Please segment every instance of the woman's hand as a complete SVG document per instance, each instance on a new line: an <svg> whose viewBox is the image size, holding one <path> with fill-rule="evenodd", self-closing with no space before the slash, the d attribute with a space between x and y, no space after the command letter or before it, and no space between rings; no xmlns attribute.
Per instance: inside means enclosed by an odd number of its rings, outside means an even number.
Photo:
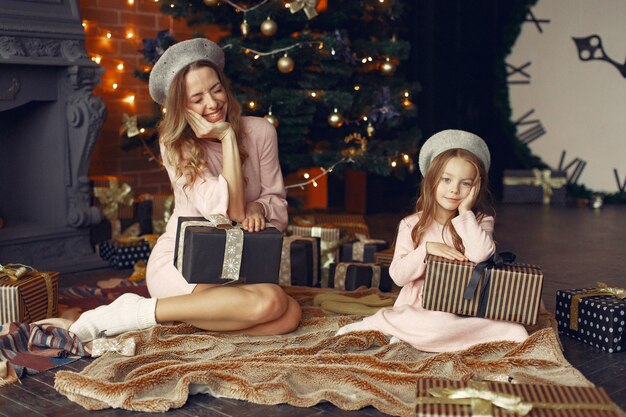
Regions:
<svg viewBox="0 0 626 417"><path fill-rule="evenodd" d="M222 121L214 123L212 123L203 118L200 114L188 109L186 113L185 117L190 126L198 138L209 139L215 139L222 141L226 137L229 132L233 132L230 123Z"/></svg>
<svg viewBox="0 0 626 417"><path fill-rule="evenodd" d="M426 242L426 250L427 254L444 257L444 258L448 259L465 261L469 259L463 254L455 248L442 243L436 242Z"/></svg>
<svg viewBox="0 0 626 417"><path fill-rule="evenodd" d="M247 204L245 212L245 217L242 223L243 229L249 232L257 232L265 229L265 222L266 224L264 209L260 203L256 202L252 202Z"/></svg>
<svg viewBox="0 0 626 417"><path fill-rule="evenodd" d="M466 212L471 210L475 203L478 196L480 189L481 181L479 176L475 181L468 194L461 202L458 208L459 214L463 214Z"/></svg>

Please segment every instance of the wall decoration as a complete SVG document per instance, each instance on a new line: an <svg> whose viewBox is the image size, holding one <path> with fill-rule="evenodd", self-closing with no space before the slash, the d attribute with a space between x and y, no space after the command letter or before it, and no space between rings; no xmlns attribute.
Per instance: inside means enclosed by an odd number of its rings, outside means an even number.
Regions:
<svg viewBox="0 0 626 417"><path fill-rule="evenodd" d="M515 124L518 139L551 168L567 171L568 183L609 194L623 192L624 186L616 172L626 172L626 150L624 134L626 127L626 66L613 58L626 56L626 9L624 0L604 0L601 8L597 3L584 0L539 0L528 12L511 52L506 58L506 74L512 112L510 121Z"/></svg>

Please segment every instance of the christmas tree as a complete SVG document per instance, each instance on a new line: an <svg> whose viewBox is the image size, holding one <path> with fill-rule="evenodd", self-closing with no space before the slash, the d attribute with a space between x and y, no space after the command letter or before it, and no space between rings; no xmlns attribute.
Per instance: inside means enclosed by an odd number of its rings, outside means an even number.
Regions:
<svg viewBox="0 0 626 417"><path fill-rule="evenodd" d="M208 24L218 25L226 35L218 41L225 51L227 64L225 70L242 105L244 114L264 117L277 128L281 163L284 175L306 166L341 167L343 162L350 162L352 168L382 175L394 174L401 178L415 169L414 157L421 137L416 120L417 109L411 100L421 87L415 82L407 82L405 62L409 58L410 44L403 40L407 26L402 20L407 5L399 0L331 0L299 0L286 2L279 0L260 0L237 3L229 0L172 0L162 2L161 9L164 14L186 20L191 28L204 27ZM158 110L152 115L139 115L138 128L133 130L150 153L154 155L156 142L155 126L160 114ZM164 30L152 39L145 39L143 52L148 63L154 64L165 49L177 41L170 32ZM137 71L136 75L147 80L148 71ZM210 37L205 33L197 32L198 37Z"/></svg>

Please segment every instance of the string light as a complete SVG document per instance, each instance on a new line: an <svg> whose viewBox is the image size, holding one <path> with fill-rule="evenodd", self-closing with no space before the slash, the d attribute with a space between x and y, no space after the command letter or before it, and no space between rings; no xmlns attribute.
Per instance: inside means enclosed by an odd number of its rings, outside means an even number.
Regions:
<svg viewBox="0 0 626 417"><path fill-rule="evenodd" d="M254 6L247 8L242 7L233 2L229 0L223 0L223 1L231 6L236 9L237 12L243 12L245 13L256 9L260 7L269 1L270 0L264 0L262 1L258 4Z"/></svg>
<svg viewBox="0 0 626 417"><path fill-rule="evenodd" d="M307 179L311 176L310 175L308 172L305 172L303 175L304 178Z"/></svg>
<svg viewBox="0 0 626 417"><path fill-rule="evenodd" d="M408 163L410 159L408 154L402 154L403 159L405 163Z"/></svg>
<svg viewBox="0 0 626 417"><path fill-rule="evenodd" d="M285 189L295 188L299 188L304 189L304 187L312 183L315 188L317 183L316 180L317 180L325 175L327 175L333 171L335 167L339 164L346 163L354 163L354 159L347 157L349 158L342 158L326 169L320 168L322 172L309 180L304 182L285 186ZM309 178L307 177L308 173L305 173L305 178Z"/></svg>
<svg viewBox="0 0 626 417"><path fill-rule="evenodd" d="M397 165L397 163L394 159L391 163L391 165L394 169Z"/></svg>
<svg viewBox="0 0 626 417"><path fill-rule="evenodd" d="M132 6L133 4L134 6L134 0L127 0L128 5Z"/></svg>
<svg viewBox="0 0 626 417"><path fill-rule="evenodd" d="M101 64L100 63L102 59L103 58L99 55L95 55L91 57L91 60L97 64Z"/></svg>
<svg viewBox="0 0 626 417"><path fill-rule="evenodd" d="M135 100L135 96L134 95L130 95L126 97L122 100L128 104L133 104Z"/></svg>
<svg viewBox="0 0 626 417"><path fill-rule="evenodd" d="M126 39L132 39L134 37L134 33L132 31L128 31L126 34Z"/></svg>
<svg viewBox="0 0 626 417"><path fill-rule="evenodd" d="M250 48L244 47L240 48L247 54L254 53L254 59L258 59L259 57L264 56L273 55L288 51L297 47L301 47L305 45L323 45L323 43L319 41L306 41L304 42L298 42L290 46L277 49L265 52L258 51ZM223 45L223 49L231 48L234 46L231 44Z"/></svg>
<svg viewBox="0 0 626 417"><path fill-rule="evenodd" d="M145 128L141 128L139 129L140 133L145 133Z"/></svg>
<svg viewBox="0 0 626 417"><path fill-rule="evenodd" d="M257 104L253 101L251 101L248 103L248 107L251 109L254 109L256 105Z"/></svg>
<svg viewBox="0 0 626 417"><path fill-rule="evenodd" d="M112 37L112 36L111 32L107 32L106 34L106 38L109 39L113 38Z"/></svg>
<svg viewBox="0 0 626 417"><path fill-rule="evenodd" d="M123 63L119 63L116 67L118 71L123 71L124 69L124 65Z"/></svg>
<svg viewBox="0 0 626 417"><path fill-rule="evenodd" d="M117 83L113 83L112 86L113 90L117 90L118 86L118 85Z"/></svg>

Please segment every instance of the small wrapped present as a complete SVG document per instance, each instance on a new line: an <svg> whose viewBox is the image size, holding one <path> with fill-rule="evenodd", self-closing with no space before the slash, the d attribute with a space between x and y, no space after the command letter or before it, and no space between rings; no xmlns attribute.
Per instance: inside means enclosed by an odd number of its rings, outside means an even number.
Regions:
<svg viewBox="0 0 626 417"><path fill-rule="evenodd" d="M149 240L142 236L135 237L119 237L115 239L102 242L97 246L97 250L100 256L110 264L113 268L120 269L132 268L139 260L148 260L152 247Z"/></svg>
<svg viewBox="0 0 626 417"><path fill-rule="evenodd" d="M179 217L175 250L174 264L189 283L219 283L234 282L257 283L278 283L283 238L283 234L271 225L259 232L245 232L240 224L234 223L222 215L213 215L206 219L201 217Z"/></svg>
<svg viewBox="0 0 626 417"><path fill-rule="evenodd" d="M461 417L467 416L536 417L548 416L555 417L586 416L603 417L618 417L624 415L619 407L613 403L603 388L589 387L576 387L556 385L514 384L499 382L470 380L466 382L437 379L419 379L417 383L416 417L450 416Z"/></svg>
<svg viewBox="0 0 626 417"><path fill-rule="evenodd" d="M595 288L556 290L556 317L559 330L569 336L610 353L626 351L626 289L610 287L605 283L599 282Z"/></svg>
<svg viewBox="0 0 626 417"><path fill-rule="evenodd" d="M174 206L174 194L142 194L135 199L135 216L138 220L140 224L142 234L164 234L166 226L173 212Z"/></svg>
<svg viewBox="0 0 626 417"><path fill-rule="evenodd" d="M376 252L386 249L389 245L386 241L379 239L372 239L368 238L364 235L358 233L356 234L357 240L351 242L345 243L341 246L340 257L340 262L356 262L375 263L375 256Z"/></svg>
<svg viewBox="0 0 626 417"><path fill-rule="evenodd" d="M377 288L384 292L389 292L392 288L392 281L389 274L389 267L370 263L347 263L341 262L339 263L330 265L328 286L334 288L345 290L354 290L362 286L373 288Z"/></svg>
<svg viewBox="0 0 626 417"><path fill-rule="evenodd" d="M58 310L58 286L59 272L40 272L28 266L17 264L0 265L0 325L13 322L29 323L48 318L57 316Z"/></svg>
<svg viewBox="0 0 626 417"><path fill-rule="evenodd" d="M503 192L503 203L542 203L547 205L552 204L564 204L565 200L567 179L565 171L557 171L533 169L534 170L505 170L503 180L504 189Z"/></svg>
<svg viewBox="0 0 626 417"><path fill-rule="evenodd" d="M314 287L319 285L320 277L320 238L314 237L290 236L283 237L279 278L280 285L290 285Z"/></svg>
<svg viewBox="0 0 626 417"><path fill-rule="evenodd" d="M390 247L388 248L383 250L375 253L374 258L374 262L378 264L383 265L390 266L393 259L393 256L395 248L394 247Z"/></svg>
<svg viewBox="0 0 626 417"><path fill-rule="evenodd" d="M336 227L344 230L346 234L353 239L356 238L356 234L360 234L369 237L369 229L363 215L353 214L337 214L317 213L308 215L294 216L292 219L293 224L297 226L303 226L310 227L318 225L323 225L327 227Z"/></svg>
<svg viewBox="0 0 626 417"><path fill-rule="evenodd" d="M497 320L511 321L531 325L536 323L539 311L543 281L543 274L540 268L534 265L514 263L515 255L509 252L494 254L489 260L477 264L467 261L450 260L442 257L428 255L422 301L425 309L448 312L461 315L487 318Z"/></svg>
<svg viewBox="0 0 626 417"><path fill-rule="evenodd" d="M131 186L126 182L130 177L110 176L95 176L90 178L93 184L93 191L95 199L94 205L100 208L104 216L111 226L111 238L115 238L121 234L124 226L122 223L125 219L127 225L133 222L134 216L133 202L134 198Z"/></svg>
<svg viewBox="0 0 626 417"><path fill-rule="evenodd" d="M308 226L303 226L289 225L287 230L290 235L309 237L320 237L320 255L323 278L322 279L323 283L327 281L327 276L329 265L337 260L340 246L350 239L345 235L345 231L338 227L326 225Z"/></svg>

